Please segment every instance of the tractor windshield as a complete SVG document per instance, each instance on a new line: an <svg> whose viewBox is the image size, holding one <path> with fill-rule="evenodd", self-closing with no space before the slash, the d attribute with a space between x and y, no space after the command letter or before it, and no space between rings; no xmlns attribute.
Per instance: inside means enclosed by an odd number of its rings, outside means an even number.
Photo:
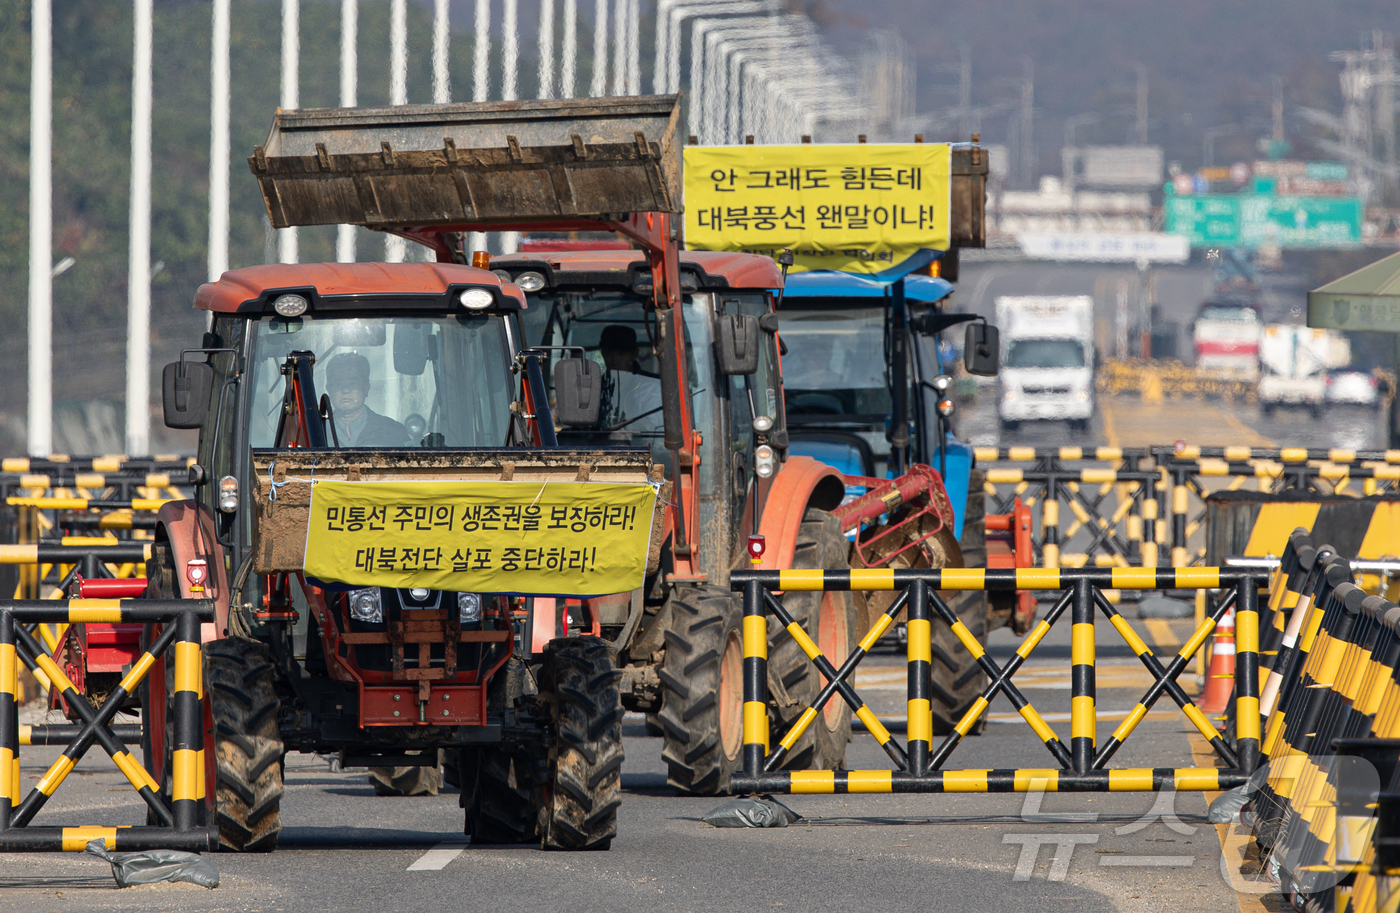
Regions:
<svg viewBox="0 0 1400 913"><path fill-rule="evenodd" d="M813 416L828 415L884 417L891 409L885 345L885 317L883 308L852 309L848 300L843 307L812 308L788 305L781 310L781 335L788 349L783 358L783 373L787 411L790 416Z"/></svg>
<svg viewBox="0 0 1400 913"><path fill-rule="evenodd" d="M307 316L296 318L264 318L257 323L251 358L252 389L250 441L252 447L274 447L286 382L280 371L289 352L310 351L316 357L313 374L317 401L328 395L334 418L333 446L360 448L447 447L498 447L506 445L514 383L510 372L511 350L504 319L498 315L461 313L392 316Z"/></svg>

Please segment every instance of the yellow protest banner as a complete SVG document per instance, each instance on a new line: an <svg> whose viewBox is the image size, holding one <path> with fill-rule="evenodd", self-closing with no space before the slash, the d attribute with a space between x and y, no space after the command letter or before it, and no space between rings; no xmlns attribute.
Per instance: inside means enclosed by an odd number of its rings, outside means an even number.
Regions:
<svg viewBox="0 0 1400 913"><path fill-rule="evenodd" d="M625 592L643 585L656 493L651 484L476 481L349 482L317 481L312 489L304 568L307 575L321 581L361 586L420 587L449 591L583 597Z"/></svg>
<svg viewBox="0 0 1400 913"><path fill-rule="evenodd" d="M776 257L784 249L794 250L794 270L831 269L871 275L887 270L921 249L946 250L950 244L951 147L945 144L872 145L803 145L789 146L688 146L684 148L686 246L691 249L748 252Z"/></svg>

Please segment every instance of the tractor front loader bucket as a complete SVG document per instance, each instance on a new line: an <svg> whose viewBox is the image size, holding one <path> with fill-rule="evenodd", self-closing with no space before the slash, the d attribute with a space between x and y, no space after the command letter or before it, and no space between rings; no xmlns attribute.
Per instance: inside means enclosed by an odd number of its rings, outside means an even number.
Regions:
<svg viewBox="0 0 1400 913"><path fill-rule="evenodd" d="M248 163L260 186L273 227L348 223L379 229L424 229L467 226L500 229L559 227L561 223L614 221L636 212L676 213L680 207L679 157L675 145L680 96L645 96L621 98L522 101L278 111L266 143L256 148Z"/></svg>

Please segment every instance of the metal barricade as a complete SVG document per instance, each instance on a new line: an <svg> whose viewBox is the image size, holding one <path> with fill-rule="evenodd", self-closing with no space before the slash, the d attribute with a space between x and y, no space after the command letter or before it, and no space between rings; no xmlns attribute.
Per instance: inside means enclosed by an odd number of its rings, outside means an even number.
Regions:
<svg viewBox="0 0 1400 913"><path fill-rule="evenodd" d="M1259 764L1258 657L1258 592L1263 575L1217 568L1076 570L1012 569L732 571L730 587L743 593L743 771L732 778L731 791L776 793L1105 791L1216 790L1243 784ZM897 590L899 595L838 669L774 595L775 591L829 590ZM1053 608L1025 638L1005 666L999 666L941 598L937 590L1063 590ZM1228 589L1198 629L1165 665L1104 596L1103 589ZM893 761L895 770L780 771L784 757L832 698L845 700ZM1223 760L1228 768L1109 769L1105 766L1163 693L1172 699ZM943 770L944 764L996 695L1003 694L1041 739L1057 767ZM1188 661L1231 608L1235 611L1238 643L1236 667L1238 725L1234 750L1175 681ZM908 744L900 746L849 683L857 667L902 610L908 610ZM770 753L767 708L767 613L772 612L827 680L827 685ZM1103 746L1096 745L1095 672L1095 616L1101 612L1147 668L1155 681ZM946 622L989 678L988 686L940 744L934 747L930 706L931 620L935 614ZM1071 734L1067 744L1027 700L1011 679L1066 611L1073 620Z"/></svg>
<svg viewBox="0 0 1400 913"><path fill-rule="evenodd" d="M45 600L0 602L0 852L45 851L82 851L90 840L102 838L109 850L177 849L203 851L218 848L218 826L200 823L206 792L206 763L204 746L201 623L214 620L214 604L207 600ZM162 631L97 710L82 696L24 625L51 622L164 623ZM30 827L30 822L95 741L107 752L149 808L158 826ZM160 794L160 787L124 744L128 732L119 733L110 725L114 716L172 644L174 649L171 782L169 803ZM22 743L16 695L19 662L46 675L83 721L63 751L27 795L22 797L19 748ZM27 740L34 745L32 729Z"/></svg>

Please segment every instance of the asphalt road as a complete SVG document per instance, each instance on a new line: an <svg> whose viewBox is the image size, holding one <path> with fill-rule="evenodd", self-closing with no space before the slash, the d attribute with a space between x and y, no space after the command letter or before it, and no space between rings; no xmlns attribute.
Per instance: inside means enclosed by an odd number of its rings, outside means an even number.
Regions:
<svg viewBox="0 0 1400 913"><path fill-rule="evenodd" d="M183 884L117 890L105 862L85 855L0 855L0 907L13 911L83 910L385 911L410 909L584 911L870 910L1126 911L1259 909L1248 894L1236 894L1223 874L1221 840L1205 819L1202 794L1045 795L803 796L785 800L804 820L784 830L719 830L698 820L721 800L676 797L665 787L659 740L646 737L639 718L626 723L625 798L612 851L586 854L545 853L533 848L465 845L455 793L431 798L375 798L362 772L331 773L316 756L289 755L282 847L267 856L213 855L223 883L212 891ZM86 824L141 823L143 809L108 759L98 753L85 758L35 823ZM1037 767L1053 764L1041 743L1000 698L986 734L966 740L950 760L950 768ZM1115 759L1116 767L1210 765L1171 704L1156 707ZM1100 742L1151 682L1108 624L1098 625ZM1016 679L1062 737L1068 737L1068 627L1060 624ZM903 715L903 659L887 652L869 657L857 685L879 715L891 720ZM884 755L867 735L858 732L847 754L852 768L888 768ZM1165 653L1189 632L1189 622L1135 623ZM32 785L57 749L32 748L22 754L25 784ZM1017 641L1006 630L993 634L993 654L1002 662Z"/></svg>

